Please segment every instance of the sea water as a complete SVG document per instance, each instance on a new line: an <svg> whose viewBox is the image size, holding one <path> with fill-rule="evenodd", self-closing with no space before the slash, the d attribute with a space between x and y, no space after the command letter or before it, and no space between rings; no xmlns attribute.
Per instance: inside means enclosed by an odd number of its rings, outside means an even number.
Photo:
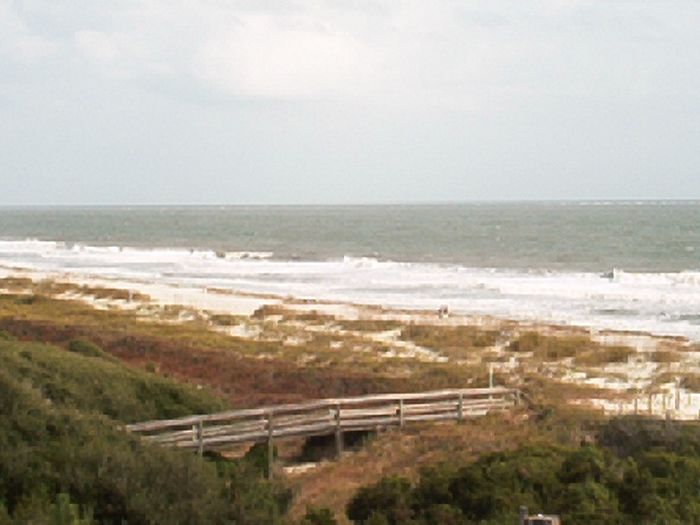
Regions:
<svg viewBox="0 0 700 525"><path fill-rule="evenodd" d="M0 267L25 268L48 272L68 272L78 276L218 288L248 292L419 309L434 309L446 304L453 312L545 321L607 329L635 330L700 339L700 202L592 202L488 203L400 206L331 206L0 208Z"/></svg>

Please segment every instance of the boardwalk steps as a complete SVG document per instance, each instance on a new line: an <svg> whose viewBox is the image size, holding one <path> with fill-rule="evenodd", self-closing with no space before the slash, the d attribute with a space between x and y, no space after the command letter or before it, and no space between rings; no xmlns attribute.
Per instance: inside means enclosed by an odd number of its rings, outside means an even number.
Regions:
<svg viewBox="0 0 700 525"><path fill-rule="evenodd" d="M267 442L271 459L273 441L278 439L325 435L335 435L337 454L342 454L344 432L373 430L393 426L402 427L408 423L453 420L459 421L484 415L491 411L508 409L520 403L520 391L494 386L490 388L456 389L414 393L386 394L316 400L299 403L230 411L213 414L192 416L175 419L152 421L128 425L127 430L154 444L196 451L200 454L208 450L217 450L244 443L250 444Z"/></svg>

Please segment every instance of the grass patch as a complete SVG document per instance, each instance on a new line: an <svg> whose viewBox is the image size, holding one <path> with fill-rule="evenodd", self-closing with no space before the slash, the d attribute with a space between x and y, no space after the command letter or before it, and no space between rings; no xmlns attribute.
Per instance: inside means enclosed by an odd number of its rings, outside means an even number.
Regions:
<svg viewBox="0 0 700 525"><path fill-rule="evenodd" d="M588 338L579 336L563 337L546 336L535 332L525 332L517 338L509 343L507 350L514 352L529 352L533 353L533 357L546 361L558 360L573 357L589 348L593 344Z"/></svg>
<svg viewBox="0 0 700 525"><path fill-rule="evenodd" d="M339 326L345 330L365 332L381 332L398 329L404 325L398 321L390 320L382 320L362 319L352 320L338 319L333 323Z"/></svg>
<svg viewBox="0 0 700 525"><path fill-rule="evenodd" d="M636 353L634 349L624 346L608 346L596 345L576 355L575 359L576 365L589 366L601 366L612 363L623 363L627 362L630 356Z"/></svg>
<svg viewBox="0 0 700 525"><path fill-rule="evenodd" d="M624 346L608 346L597 343L584 336L549 336L540 334L536 332L527 332L522 334L516 339L510 342L507 349L513 352L525 352L532 353L534 359L545 361L555 361L573 357L576 365L589 366L600 366L611 363L622 363L627 362L628 358L637 351L632 348Z"/></svg>
<svg viewBox="0 0 700 525"><path fill-rule="evenodd" d="M413 342L417 345L443 352L449 355L458 354L463 357L481 349L495 345L500 334L494 330L485 330L472 326L452 326L448 327L442 326L422 325L410 324L402 329L400 339Z"/></svg>
<svg viewBox="0 0 700 525"><path fill-rule="evenodd" d="M659 350L651 353L651 361L657 363L673 363L681 361L681 354L678 352L670 350Z"/></svg>

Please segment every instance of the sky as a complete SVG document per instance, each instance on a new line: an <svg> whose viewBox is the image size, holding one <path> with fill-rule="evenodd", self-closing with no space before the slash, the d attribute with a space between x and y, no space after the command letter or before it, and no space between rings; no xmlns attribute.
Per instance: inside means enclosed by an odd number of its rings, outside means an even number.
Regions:
<svg viewBox="0 0 700 525"><path fill-rule="evenodd" d="M662 199L700 199L700 2L693 0L380 0L294 1L272 0L0 0L0 205L145 204L298 204L446 202L483 200Z"/></svg>

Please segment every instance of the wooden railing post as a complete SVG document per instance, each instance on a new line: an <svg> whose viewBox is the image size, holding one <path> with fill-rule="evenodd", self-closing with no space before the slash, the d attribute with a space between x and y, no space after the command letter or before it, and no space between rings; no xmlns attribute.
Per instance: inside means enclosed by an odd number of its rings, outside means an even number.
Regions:
<svg viewBox="0 0 700 525"><path fill-rule="evenodd" d="M192 432L193 432L192 436L193 440L197 445L197 454L202 457L203 453L203 424L202 420L198 420L196 424L192 426Z"/></svg>
<svg viewBox="0 0 700 525"><path fill-rule="evenodd" d="M459 393L458 402L458 421L461 422L463 421L463 393L461 392Z"/></svg>
<svg viewBox="0 0 700 525"><path fill-rule="evenodd" d="M336 425L335 432L336 452L338 460L342 457L343 449L343 439L341 421L341 409L338 403L335 408L335 421Z"/></svg>
<svg viewBox="0 0 700 525"><path fill-rule="evenodd" d="M404 414L403 399L401 398L399 399L398 412L398 420L399 426L401 429L404 425Z"/></svg>
<svg viewBox="0 0 700 525"><path fill-rule="evenodd" d="M270 411L267 416L268 437L267 441L268 449L268 479L271 479L273 474L274 449L273 444L273 413L274 412Z"/></svg>

